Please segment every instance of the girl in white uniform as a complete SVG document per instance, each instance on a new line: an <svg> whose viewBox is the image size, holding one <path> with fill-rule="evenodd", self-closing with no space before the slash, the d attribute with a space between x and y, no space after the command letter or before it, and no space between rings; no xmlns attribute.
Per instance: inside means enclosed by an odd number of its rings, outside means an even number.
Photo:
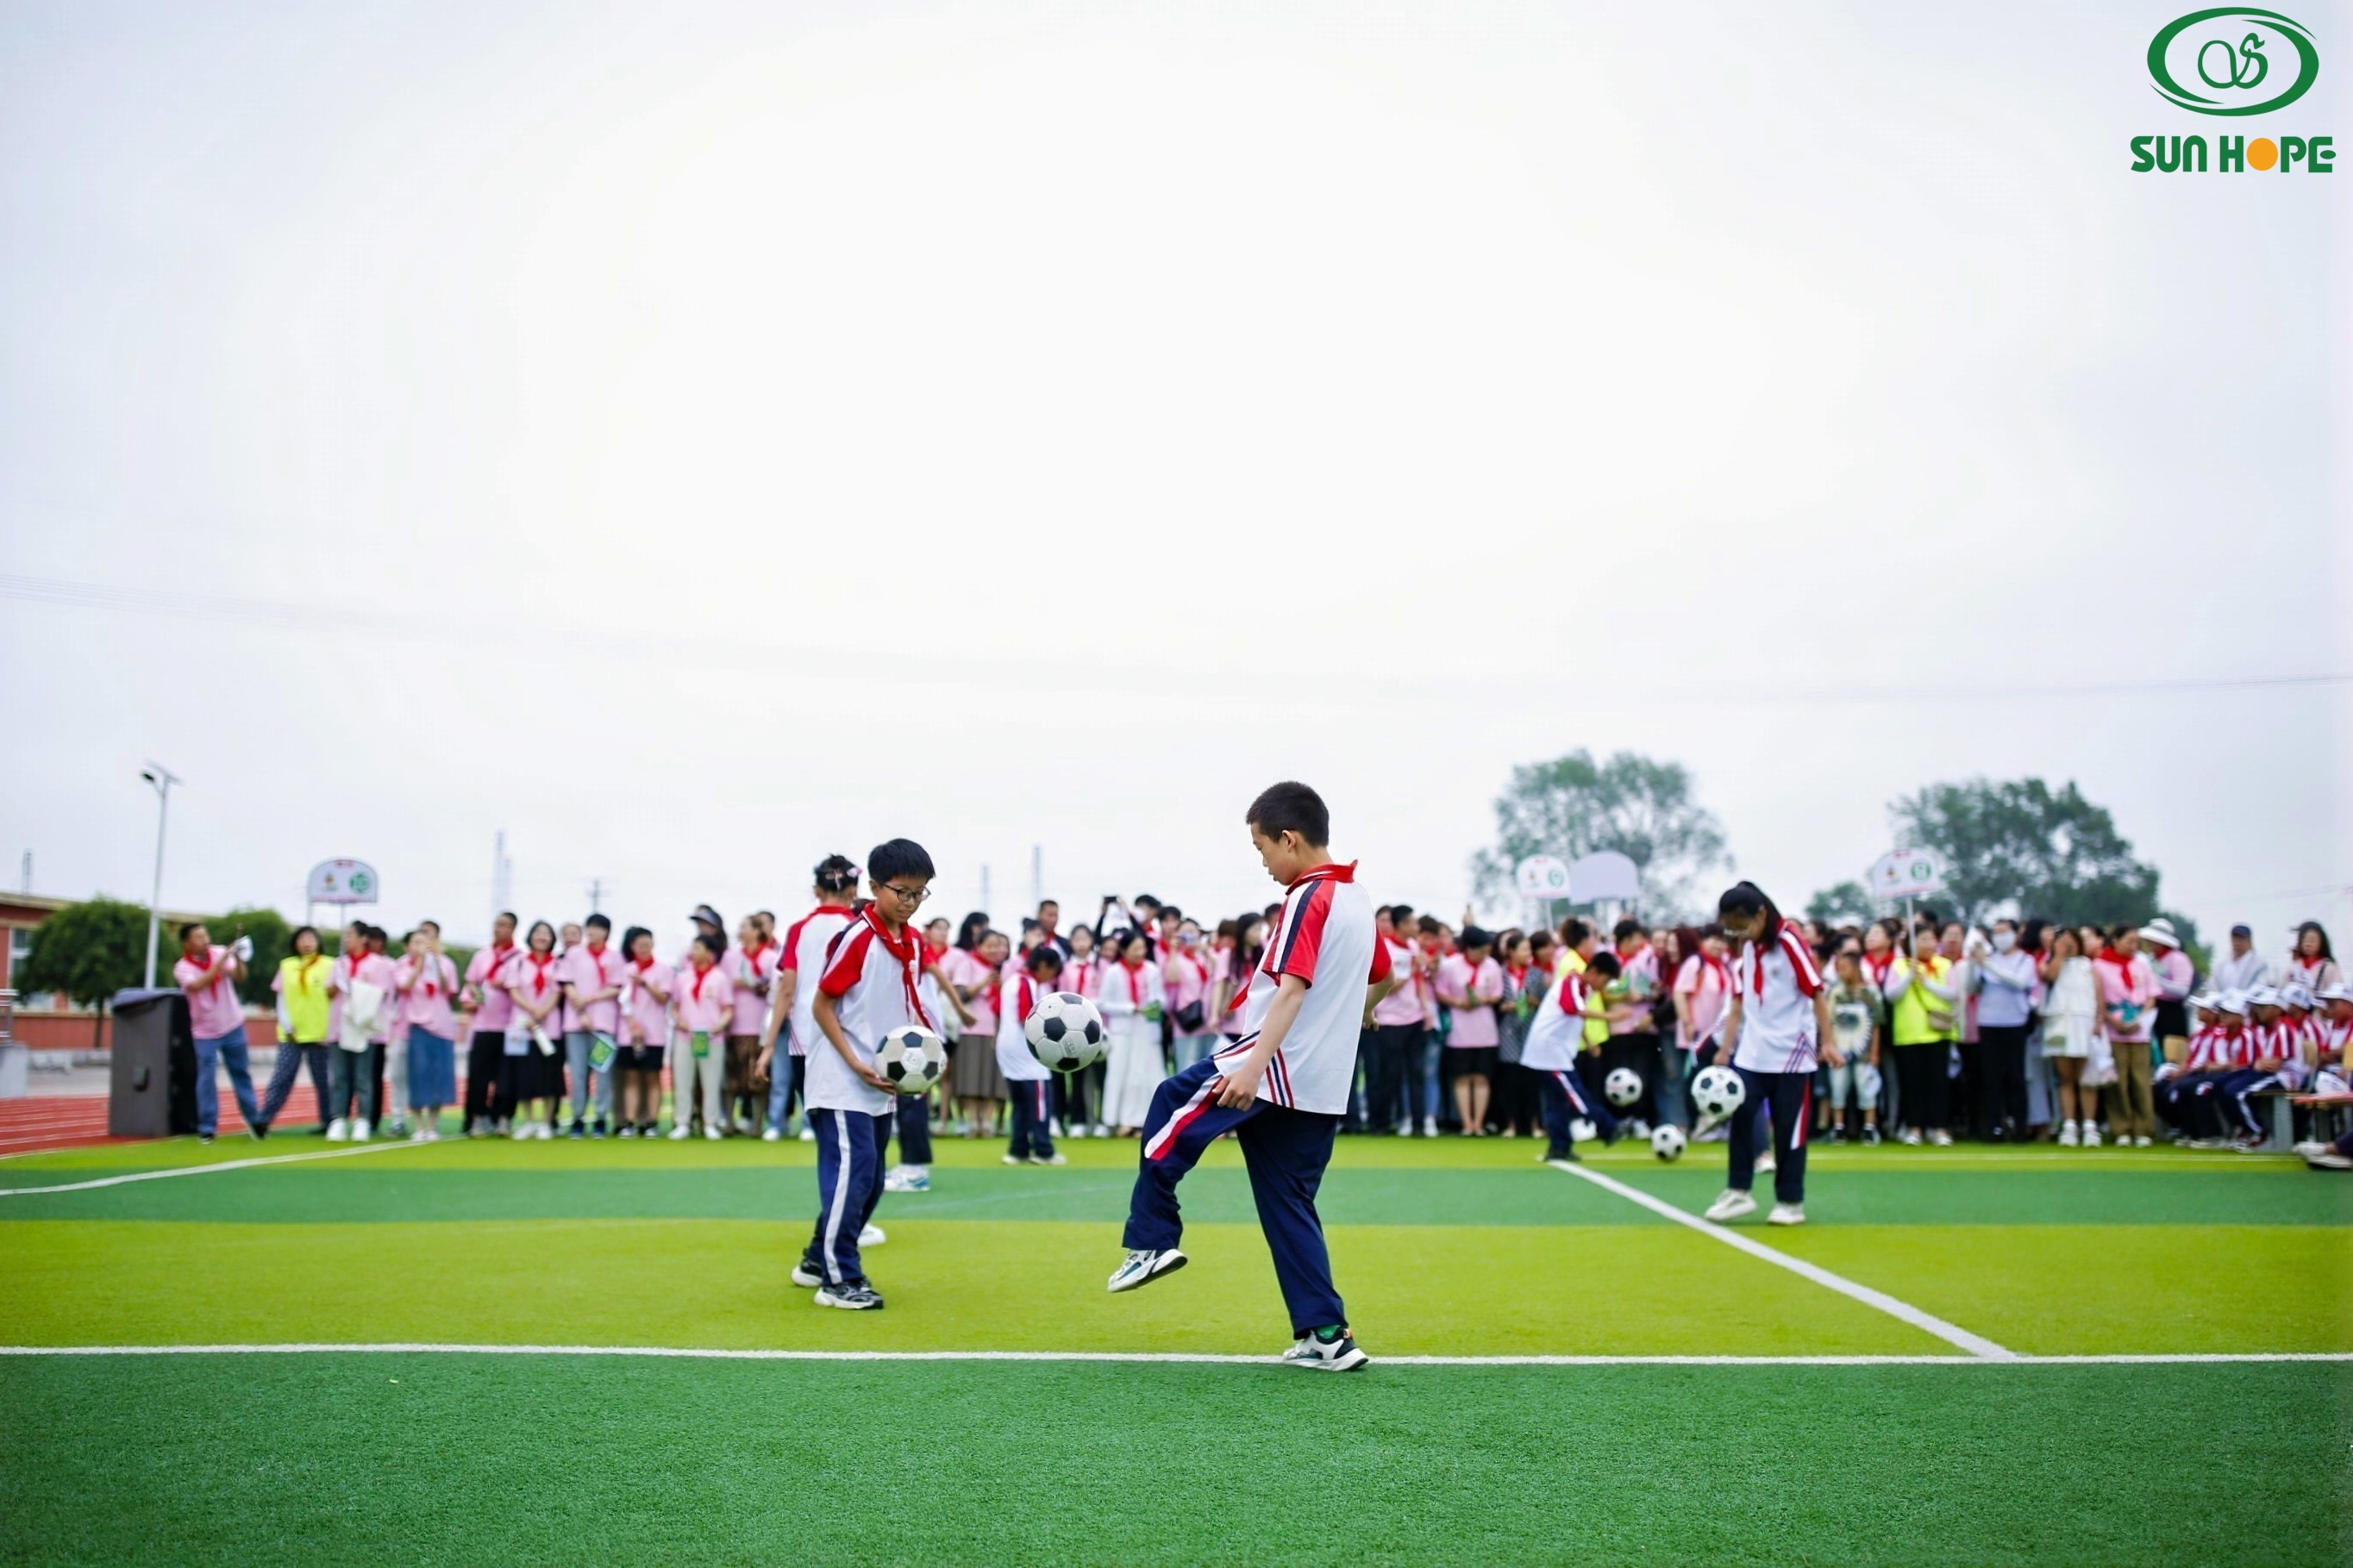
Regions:
<svg viewBox="0 0 2353 1568"><path fill-rule="evenodd" d="M1164 995L1158 965L1149 963L1147 940L1139 931L1126 931L1113 938L1116 956L1102 967L1098 1005L1106 1025L1106 1072L1099 1122L1109 1124L1121 1137L1135 1134L1148 1119L1155 1091L1165 1077L1158 1026Z"/></svg>

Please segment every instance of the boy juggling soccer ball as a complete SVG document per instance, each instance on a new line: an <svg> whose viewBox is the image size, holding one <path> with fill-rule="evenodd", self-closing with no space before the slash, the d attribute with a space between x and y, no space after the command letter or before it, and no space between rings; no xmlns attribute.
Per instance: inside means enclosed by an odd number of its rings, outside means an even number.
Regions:
<svg viewBox="0 0 2353 1568"><path fill-rule="evenodd" d="M817 1287L817 1304L853 1310L879 1310L885 1304L864 1275L858 1240L881 1194L882 1159L895 1107L893 1087L875 1068L875 1047L885 1033L911 1023L936 1030L918 994L918 984L927 971L921 935L912 923L936 872L925 849L909 839L894 839L873 847L867 863L871 901L862 904L829 943L810 1012L824 1042L808 1050L804 1100L815 1133L820 1206L812 1238L791 1279L797 1286Z"/></svg>
<svg viewBox="0 0 2353 1568"><path fill-rule="evenodd" d="M1767 1222L1783 1226L1803 1224L1804 1178L1812 1080L1819 1062L1835 1069L1845 1062L1836 1039L1829 996L1811 950L1798 926L1783 918L1771 900L1752 883L1744 881L1726 890L1719 900L1719 925L1736 948L1723 1037L1746 1096L1729 1123L1727 1188L1704 1213L1707 1220L1722 1222L1750 1214L1757 1207L1750 1193L1757 1165L1755 1107L1761 1099L1770 1105L1776 1203Z"/></svg>
<svg viewBox="0 0 2353 1568"><path fill-rule="evenodd" d="M1347 1104L1360 1031L1369 1010L1392 986L1388 948L1376 940L1372 905L1355 881L1355 867L1334 864L1328 850L1329 815L1323 800L1306 784L1286 782L1267 788L1245 814L1253 845L1271 879L1287 888L1280 916L1240 1000L1242 1032L1235 1043L1165 1080L1154 1093L1124 1241L1129 1253L1108 1284L1114 1293L1136 1289L1185 1265L1176 1186L1217 1136L1236 1131L1295 1342L1281 1360L1311 1370L1352 1371L1366 1364L1331 1279L1329 1259L1314 1200Z"/></svg>

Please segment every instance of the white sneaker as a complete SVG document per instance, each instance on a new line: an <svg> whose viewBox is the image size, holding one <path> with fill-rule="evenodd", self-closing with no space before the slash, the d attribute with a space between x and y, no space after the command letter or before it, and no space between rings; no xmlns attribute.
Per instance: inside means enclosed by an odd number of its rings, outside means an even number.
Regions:
<svg viewBox="0 0 2353 1568"><path fill-rule="evenodd" d="M669 1137L674 1141L681 1141L690 1137L691 1131L691 1126L682 1121L674 1124L673 1129Z"/></svg>
<svg viewBox="0 0 2353 1568"><path fill-rule="evenodd" d="M1760 1173L1772 1173L1777 1168L1776 1155L1768 1150L1759 1153L1755 1162L1754 1169Z"/></svg>
<svg viewBox="0 0 2353 1568"><path fill-rule="evenodd" d="M1356 1344L1352 1334L1344 1330L1338 1340L1327 1342L1319 1341L1314 1333L1303 1335L1279 1357L1282 1363L1307 1370L1343 1372L1358 1370L1368 1363L1369 1358Z"/></svg>
<svg viewBox="0 0 2353 1568"><path fill-rule="evenodd" d="M1704 1212L1704 1217L1709 1221L1721 1223L1755 1213L1758 1205L1749 1193L1735 1189L1726 1189Z"/></svg>
<svg viewBox="0 0 2353 1568"><path fill-rule="evenodd" d="M762 1142L773 1143L781 1141L782 1137L781 1129L771 1127L765 1130L762 1135Z"/></svg>
<svg viewBox="0 0 2353 1568"><path fill-rule="evenodd" d="M2298 1149L2308 1166L2316 1169L2337 1170L2353 1170L2353 1160L2336 1152L2333 1145L2323 1143L2306 1153L2301 1144Z"/></svg>
<svg viewBox="0 0 2353 1568"><path fill-rule="evenodd" d="M824 1283L824 1278L821 1273L814 1269L805 1260L796 1263L789 1276L791 1283L797 1287L807 1289L818 1287Z"/></svg>
<svg viewBox="0 0 2353 1568"><path fill-rule="evenodd" d="M1032 1156L1029 1163L1033 1164L1042 1164L1050 1166L1062 1166L1068 1164L1067 1156L1058 1151L1052 1154L1043 1157Z"/></svg>
<svg viewBox="0 0 2353 1568"><path fill-rule="evenodd" d="M1439 1136L1436 1116L1424 1116L1421 1124L1421 1135L1427 1138L1435 1138Z"/></svg>
<svg viewBox="0 0 2353 1568"><path fill-rule="evenodd" d="M351 1141L358 1142L370 1142L370 1123L364 1120L355 1120L353 1124L351 1133Z"/></svg>
<svg viewBox="0 0 2353 1568"><path fill-rule="evenodd" d="M887 1235L881 1226L869 1223L862 1227L858 1239L858 1244L861 1248L883 1245L887 1240Z"/></svg>
<svg viewBox="0 0 2353 1568"><path fill-rule="evenodd" d="M1634 1139L1647 1141L1651 1133L1651 1125L1645 1121L1638 1118L1632 1121L1628 1130L1628 1135Z"/></svg>
<svg viewBox="0 0 2353 1568"><path fill-rule="evenodd" d="M902 1164L886 1173L883 1183L883 1190L887 1193L925 1193L931 1189L926 1167Z"/></svg>
<svg viewBox="0 0 2353 1568"><path fill-rule="evenodd" d="M1937 1129L1929 1135L1929 1143L1938 1147L1951 1147L1955 1141L1948 1130Z"/></svg>
<svg viewBox="0 0 2353 1568"><path fill-rule="evenodd" d="M2102 1136L2096 1125L2088 1124L2084 1127L2082 1136L2082 1146L2085 1148L2097 1148L2102 1146Z"/></svg>
<svg viewBox="0 0 2353 1568"><path fill-rule="evenodd" d="M531 1139L533 1135L532 1123L517 1120L511 1124L508 1133L512 1141L523 1141Z"/></svg>
<svg viewBox="0 0 2353 1568"><path fill-rule="evenodd" d="M431 1141L431 1134L428 1129L419 1126L411 1133L409 1139L411 1142L420 1143Z"/></svg>
<svg viewBox="0 0 2353 1568"><path fill-rule="evenodd" d="M1804 1224L1806 1217L1801 1205L1782 1203L1777 1203L1767 1215L1767 1223L1776 1226L1796 1226Z"/></svg>
<svg viewBox="0 0 2353 1568"><path fill-rule="evenodd" d="M325 1134L326 1141L332 1142L344 1142L349 1137L349 1123L346 1119L337 1118L331 1122Z"/></svg>
<svg viewBox="0 0 2353 1568"><path fill-rule="evenodd" d="M1188 1260L1181 1250L1131 1249L1123 1263L1109 1279L1108 1289L1113 1294L1135 1289L1164 1275L1183 1268Z"/></svg>
<svg viewBox="0 0 2353 1568"><path fill-rule="evenodd" d="M798 1141L806 1142L813 1142L817 1140L813 1128L804 1127L798 1135Z"/></svg>
<svg viewBox="0 0 2353 1568"><path fill-rule="evenodd" d="M722 1141L724 1136L723 1129L716 1125L707 1125L705 1131L705 1136L708 1141L715 1142Z"/></svg>
<svg viewBox="0 0 2353 1568"><path fill-rule="evenodd" d="M2062 1147L2077 1147L2080 1142L2080 1130L2078 1122L2072 1121L2063 1121L2056 1144Z"/></svg>
<svg viewBox="0 0 2353 1568"><path fill-rule="evenodd" d="M2152 1146L2152 1138L2148 1135L2143 1134L2135 1136L2132 1142L2135 1147L2146 1148Z"/></svg>
<svg viewBox="0 0 2353 1568"><path fill-rule="evenodd" d="M1905 1145L1916 1147L1923 1144L1924 1139L1918 1129L1906 1127L1902 1133L1898 1141Z"/></svg>

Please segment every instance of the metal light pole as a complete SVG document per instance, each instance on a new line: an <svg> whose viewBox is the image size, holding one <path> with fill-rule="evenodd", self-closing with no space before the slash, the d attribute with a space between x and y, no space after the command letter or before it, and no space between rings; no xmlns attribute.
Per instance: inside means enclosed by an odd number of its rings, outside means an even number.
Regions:
<svg viewBox="0 0 2353 1568"><path fill-rule="evenodd" d="M142 768L142 778L156 790L159 799L158 828L144 965L144 986L150 989L154 987L160 921L160 899L169 791L172 786L184 781L161 764L151 761Z"/></svg>

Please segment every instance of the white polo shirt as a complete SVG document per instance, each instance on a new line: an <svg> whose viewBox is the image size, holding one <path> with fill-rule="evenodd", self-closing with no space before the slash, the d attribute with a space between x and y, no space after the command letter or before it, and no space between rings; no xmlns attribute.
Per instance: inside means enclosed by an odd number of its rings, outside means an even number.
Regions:
<svg viewBox="0 0 2353 1568"><path fill-rule="evenodd" d="M1326 1115L1345 1114L1353 1080L1366 986L1390 974L1389 956L1375 937L1373 910L1350 865L1316 867L1292 883L1260 966L1251 974L1241 1011L1242 1031L1235 1044L1214 1055L1219 1063L1238 1062L1254 1046L1284 975L1300 975L1309 986L1299 1013L1261 1080L1257 1097L1285 1107Z"/></svg>
<svg viewBox="0 0 2353 1568"><path fill-rule="evenodd" d="M849 907L819 905L788 930L783 942L777 973L791 971L797 974L795 991L786 1030L790 1055L806 1057L817 1044L830 1051L830 1044L823 1041L815 1023L812 1011L818 980L823 976L827 951L834 936L850 922L854 913Z"/></svg>
<svg viewBox="0 0 2353 1568"><path fill-rule="evenodd" d="M1573 1070L1582 1047L1590 990L1583 973L1562 969L1556 973L1541 1004L1530 1018L1522 1053L1522 1065L1529 1069L1548 1072Z"/></svg>
<svg viewBox="0 0 2353 1568"><path fill-rule="evenodd" d="M1746 942L1732 963L1733 993L1743 1009L1734 1066L1761 1073L1812 1073L1817 1066L1817 1021L1812 1000L1823 986L1812 951L1795 923L1784 921L1778 932L1764 942Z"/></svg>

